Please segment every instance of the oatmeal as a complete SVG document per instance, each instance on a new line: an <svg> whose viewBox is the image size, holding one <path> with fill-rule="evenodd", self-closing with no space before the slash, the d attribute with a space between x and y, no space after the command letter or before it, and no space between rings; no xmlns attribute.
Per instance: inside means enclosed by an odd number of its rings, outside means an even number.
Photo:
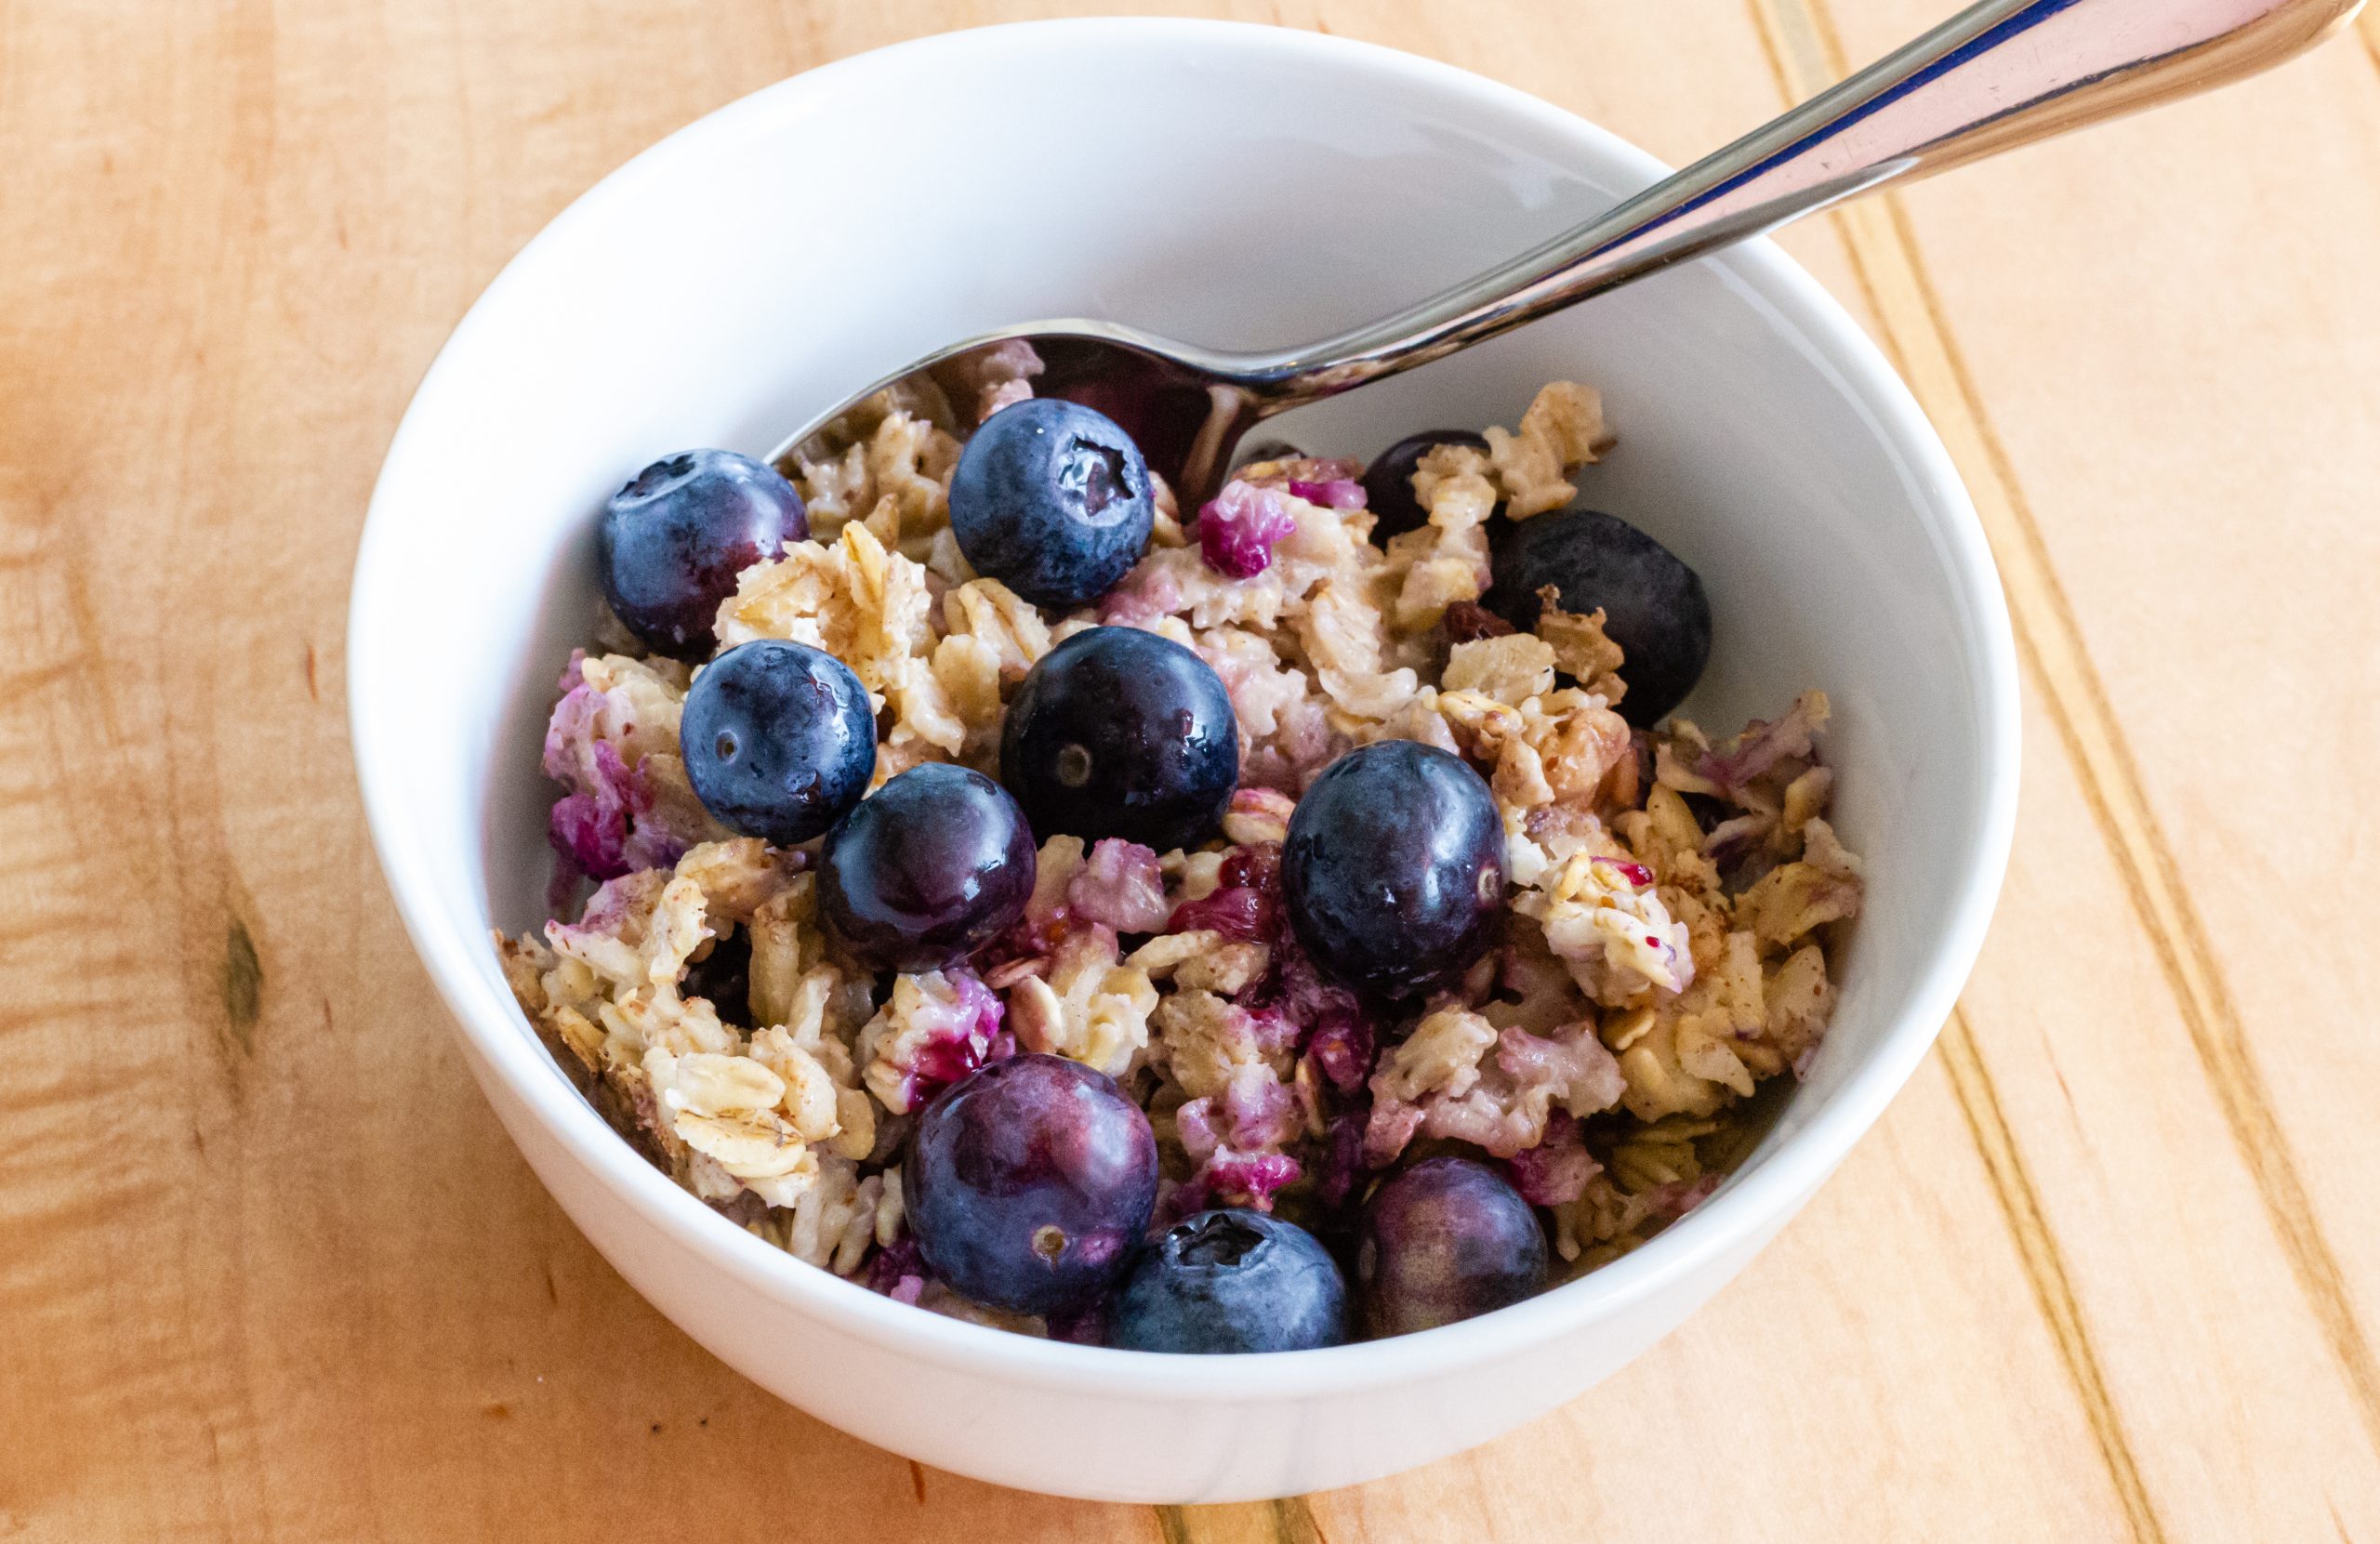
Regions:
<svg viewBox="0 0 2380 1544"><path fill-rule="evenodd" d="M1631 1249L1711 1194L1773 1084L1805 1070L1834 1007L1831 954L1861 904L1860 864L1830 826L1822 691L1722 738L1673 713L1709 650L1710 615L1692 571L1633 526L1572 506L1580 469L1613 447L1595 392L1555 382L1508 429L1416 437L1373 465L1317 456L1246 465L1200 509L1181 509L1115 424L1032 392L1038 362L1012 349L944 369L932 388L873 399L778 474L717 451L656 463L605 511L606 620L565 666L543 755L554 781L555 920L497 946L522 1009L613 1123L695 1196L800 1259L919 1305L1022 1330L1159 1350L1260 1350L1420 1327L1485 1311ZM1495 1262L1449 1287L1437 1259ZM713 554L656 574L654 552Z"/></svg>

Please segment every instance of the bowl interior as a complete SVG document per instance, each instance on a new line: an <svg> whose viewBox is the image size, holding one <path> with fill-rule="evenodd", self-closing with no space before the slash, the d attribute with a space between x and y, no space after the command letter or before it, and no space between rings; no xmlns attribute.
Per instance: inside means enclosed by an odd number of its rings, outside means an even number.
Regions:
<svg viewBox="0 0 2380 1544"><path fill-rule="evenodd" d="M358 568L350 666L359 764L384 863L421 949L471 1034L509 1077L543 1055L506 994L485 933L536 924L548 869L538 743L556 673L592 616L592 515L607 492L658 455L698 444L760 453L816 408L951 337L1039 316L1106 316L1211 346L1294 344L1390 310L1556 232L1659 174L1644 155L1550 107L1443 67L1326 38L1207 25L1144 22L1027 26L932 40L818 71L713 115L632 163L567 211L490 287L427 378L389 455ZM1651 280L1439 364L1278 421L1309 450L1363 455L1418 428L1513 423L1540 382L1567 376L1602 389L1620 442L1583 480L1584 497L1652 531L1705 575L1718 622L1713 666L1685 711L1720 733L1815 685L1831 694L1840 830L1867 861L1870 888L1831 1036L1750 1168L1756 1171L1867 1079L1861 1125L1916 1060L1968 962L2004 855L2014 741L2006 625L1970 509L1914 405L1831 303L1773 249L1759 245Z"/></svg>

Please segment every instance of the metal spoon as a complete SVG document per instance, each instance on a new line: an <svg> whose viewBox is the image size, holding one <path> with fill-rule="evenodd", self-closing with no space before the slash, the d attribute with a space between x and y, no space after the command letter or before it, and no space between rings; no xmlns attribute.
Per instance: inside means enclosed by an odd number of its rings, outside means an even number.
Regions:
<svg viewBox="0 0 2380 1544"><path fill-rule="evenodd" d="M1922 178L2002 151L2257 73L2308 48L2353 16L2362 0L1984 0L1866 69L1573 231L1389 318L1282 353L1236 353L1205 350L1106 322L1080 319L1037 322L959 341L876 383L787 439L774 459L834 446L836 421L880 390L934 402L961 356L1022 340L1045 364L1034 389L1096 406L1124 426L1189 508L1211 495L1245 431L1262 419L1435 360L1674 263L1684 262L1857 195Z"/></svg>

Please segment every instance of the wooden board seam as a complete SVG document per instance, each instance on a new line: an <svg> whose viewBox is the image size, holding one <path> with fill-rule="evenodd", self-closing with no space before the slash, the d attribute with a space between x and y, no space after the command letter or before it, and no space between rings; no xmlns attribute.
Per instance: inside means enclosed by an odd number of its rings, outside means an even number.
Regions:
<svg viewBox="0 0 2380 1544"><path fill-rule="evenodd" d="M2380 1451L2380 1365L2347 1293L2344 1273L2321 1230L2291 1146L2273 1111L2233 997L2147 795L2138 766L2048 552L2037 520L1950 326L1901 199L1886 194L1874 205L1853 205L1840 224L1879 323L1893 338L1896 362L1931 419L1968 443L1959 459L2000 565L2020 654L2035 680L2166 980L2198 1058L2294 1274L2347 1382L2368 1441ZM1748 0L1760 34L1789 96L1803 99L1850 72L1844 51L1822 0ZM1876 207L1882 208L1889 236L1879 237ZM1929 369L1912 369L1922 345ZM1798 30L1803 46L1782 46ZM2368 15L2361 36L2373 46Z"/></svg>
<svg viewBox="0 0 2380 1544"><path fill-rule="evenodd" d="M2078 1394L2136 1544L2165 1544L2166 1533L2144 1482L2130 1440L2091 1338L2059 1245L2042 1207L2039 1191L2001 1107L1998 1092L1981 1059L1965 1010L1961 1005L1945 1025L1938 1047L1956 1101L1965 1119L2060 1357Z"/></svg>
<svg viewBox="0 0 2380 1544"><path fill-rule="evenodd" d="M1159 1506L1155 1509L1161 1544L1235 1544L1241 1540L1263 1540L1272 1544L1329 1544L1328 1537L1304 1497L1289 1497L1269 1501L1200 1507Z"/></svg>

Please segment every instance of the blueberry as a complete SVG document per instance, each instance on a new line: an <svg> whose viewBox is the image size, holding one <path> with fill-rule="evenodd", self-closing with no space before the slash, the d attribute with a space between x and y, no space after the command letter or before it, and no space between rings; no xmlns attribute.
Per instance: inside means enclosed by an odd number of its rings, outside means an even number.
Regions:
<svg viewBox="0 0 2380 1544"><path fill-rule="evenodd" d="M603 591L613 612L647 645L657 653L690 661L704 659L715 646L714 623L718 608L734 591L739 573L810 535L805 508L796 489L774 468L733 452L695 449L649 465L607 501L599 538Z"/></svg>
<svg viewBox="0 0 2380 1544"><path fill-rule="evenodd" d="M1346 1339L1347 1293L1343 1277L1327 1249L1307 1231L1276 1217L1250 1210L1204 1210L1173 1226L1139 1257L1110 1306L1107 1344L1140 1351L1201 1353L1289 1351L1337 1345Z"/></svg>
<svg viewBox="0 0 2380 1544"><path fill-rule="evenodd" d="M731 649L698 672L685 700L680 732L688 778L704 807L724 826L785 847L807 840L828 829L860 800L872 778L877 748L875 718L865 688L847 666L824 652L788 641L760 639Z"/></svg>
<svg viewBox="0 0 2380 1544"><path fill-rule="evenodd" d="M1353 986L1388 999L1408 996L1462 970L1485 946L1504 894L1504 829L1488 785L1459 757L1416 742L1388 739L1359 747L1331 763L1300 799L1289 824L1281 864L1282 891L1296 935L1319 965Z"/></svg>
<svg viewBox="0 0 2380 1544"><path fill-rule="evenodd" d="M949 521L961 550L978 574L999 580L1029 601L1069 609L1097 599L1124 576L1146 548L1155 515L1150 475L1140 449L1116 422L1090 407L1052 398L1032 398L998 410L968 439L949 486Z"/></svg>
<svg viewBox="0 0 2380 1544"><path fill-rule="evenodd" d="M1628 689L1618 709L1636 728L1652 728L1689 693L1707 664L1712 643L1712 613L1699 576L1656 539L1616 517L1586 508L1504 523L1492 536L1493 584L1484 600L1488 607L1525 631L1534 627L1540 611L1540 588L1558 589L1563 610L1584 614L1600 607L1606 613L1605 633L1625 652L1620 672Z"/></svg>
<svg viewBox="0 0 2380 1544"><path fill-rule="evenodd" d="M906 971L930 970L962 960L1020 918L1035 886L1036 847L1021 809L999 785L968 768L928 762L897 775L855 808L828 834L823 848L819 896L824 913L852 951L879 967Z"/></svg>
<svg viewBox="0 0 2380 1544"><path fill-rule="evenodd" d="M1158 1175L1155 1140L1145 1115L1104 1074L1056 1056L1026 1054L989 1063L939 1095L919 1116L903 1153L902 1184L906 1221L928 1266L964 1297L1011 1312L1046 1314L1081 1309L1099 1297L1128 1265L1153 1213Z"/></svg>
<svg viewBox="0 0 2380 1544"><path fill-rule="evenodd" d="M1161 851L1196 845L1214 832L1237 784L1239 735L1230 697L1214 671L1192 651L1159 635L1124 627L1103 627L1078 633L1054 647L1032 668L1008 709L1001 743L1001 774L1041 836L1067 833L1091 840L1117 837Z"/></svg>
<svg viewBox="0 0 2380 1544"><path fill-rule="evenodd" d="M1462 429L1428 430L1395 442L1367 467L1361 481L1367 495L1367 506L1377 518L1371 540L1382 545L1392 536L1414 530L1428 522L1410 481L1425 454L1439 444L1453 444L1486 452L1489 447L1483 434Z"/></svg>
<svg viewBox="0 0 2380 1544"><path fill-rule="evenodd" d="M1380 1337L1431 1328L1493 1311L1537 1294L1546 1286L1548 1260L1544 1236L1532 1208L1501 1176L1483 1164L1465 1158L1437 1156L1415 1165L1384 1182L1366 1206L1355 1257L1366 1332Z"/></svg>

